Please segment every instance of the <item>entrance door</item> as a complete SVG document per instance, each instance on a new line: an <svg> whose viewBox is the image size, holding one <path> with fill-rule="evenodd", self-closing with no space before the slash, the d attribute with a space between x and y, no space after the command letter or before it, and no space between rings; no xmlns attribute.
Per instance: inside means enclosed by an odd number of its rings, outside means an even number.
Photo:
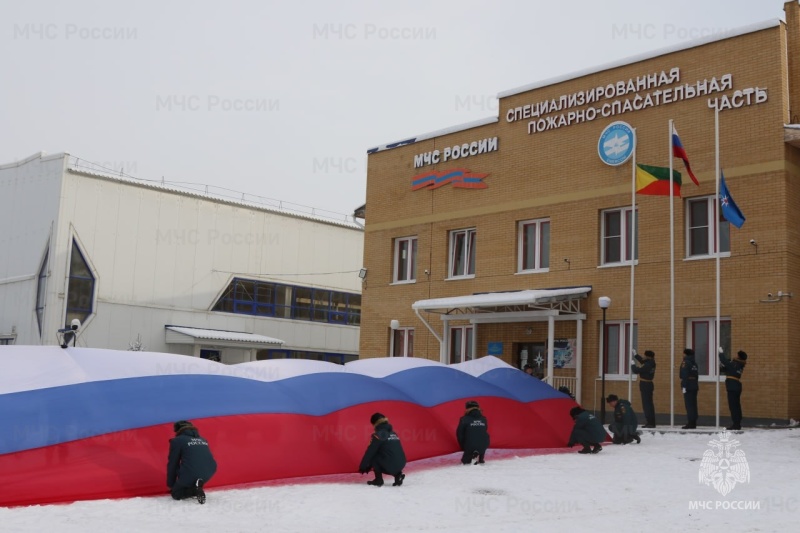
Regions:
<svg viewBox="0 0 800 533"><path fill-rule="evenodd" d="M526 364L532 365L534 371L534 375L544 375L544 370L546 366L547 358L547 346L543 341L538 343L514 343L515 347L515 359L514 363L517 368L523 369Z"/></svg>

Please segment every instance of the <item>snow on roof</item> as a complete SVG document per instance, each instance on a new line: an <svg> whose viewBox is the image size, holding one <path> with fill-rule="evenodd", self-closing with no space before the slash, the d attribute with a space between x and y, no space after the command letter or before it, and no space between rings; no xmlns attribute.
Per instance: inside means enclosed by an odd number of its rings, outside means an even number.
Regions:
<svg viewBox="0 0 800 533"><path fill-rule="evenodd" d="M591 287L574 287L568 288L525 290L510 292L498 292L422 300L412 303L412 309L419 310L425 310L448 309L470 307L493 307L532 304L554 298L574 296L583 296L591 291Z"/></svg>
<svg viewBox="0 0 800 533"><path fill-rule="evenodd" d="M652 51L627 57L622 59L555 77L499 92L497 96L500 99L536 89L579 78L588 75L658 57L672 53L697 47L707 44L775 27L780 25L781 19L770 19L761 22L741 27L709 36L687 41ZM407 139L378 146L367 151L370 154L410 144L456 132L498 122L498 117L489 117L479 120L411 137Z"/></svg>
<svg viewBox="0 0 800 533"><path fill-rule="evenodd" d="M168 325L164 327L169 330L199 339L213 340L263 344L275 344L280 345L285 343L282 340L252 333L237 332L188 327Z"/></svg>
<svg viewBox="0 0 800 533"><path fill-rule="evenodd" d="M489 117L438 130L415 136L405 140L385 144L368 150L367 153L370 154L402 146L411 144L425 140L486 125L498 122L498 117Z"/></svg>
<svg viewBox="0 0 800 533"><path fill-rule="evenodd" d="M717 34L687 41L652 51L627 57L622 59L597 66L515 88L498 93L498 98L502 98L567 81L600 72L654 58L672 53L697 47L707 44L759 31L777 26L781 23L780 19L771 19L741 27L725 32L721 32Z"/></svg>
<svg viewBox="0 0 800 533"><path fill-rule="evenodd" d="M241 193L242 199L238 199L230 196L199 191L185 186L179 186L165 182L147 180L125 175L121 176L113 173L82 168L77 168L71 163L67 170L72 173L130 184L200 198L218 201L282 215L354 229L363 231L363 226L355 222L347 221L347 215L342 214L343 219L315 214L314 211L325 211L310 208L311 214L285 207L281 207L284 203L280 201L280 207L276 207L253 201L244 200L245 194Z"/></svg>

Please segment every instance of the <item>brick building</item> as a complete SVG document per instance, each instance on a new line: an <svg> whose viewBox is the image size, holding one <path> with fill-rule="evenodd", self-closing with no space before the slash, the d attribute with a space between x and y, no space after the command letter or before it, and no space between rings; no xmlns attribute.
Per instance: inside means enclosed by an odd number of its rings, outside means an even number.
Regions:
<svg viewBox="0 0 800 533"><path fill-rule="evenodd" d="M800 7L796 0L785 4L786 21L775 20L499 94L499 116L373 148L369 154L360 357L411 356L453 362L491 354L519 367L530 363L554 385L568 385L588 409L599 409L602 384L607 394L631 395L635 408L641 409L635 378L629 379L630 346L656 352L655 400L659 423L686 420L677 373L684 347L695 348L701 375L699 400L701 423L714 423L716 411L716 338L729 351L743 349L751 355L743 378L745 424L800 420L800 364L794 352L794 327L800 316ZM680 159L671 161L684 180L671 210L669 197L636 195L633 219L633 161L612 166L614 151L626 152L624 142L612 146L599 140L613 122L623 121L636 131L636 163L669 167L670 119L679 133L700 186L691 182ZM719 109L720 164L731 193L747 220L740 230L718 215L714 107ZM720 411L723 421L729 420L723 381L720 385ZM599 296L611 298L604 322ZM721 297L717 314L717 263Z"/></svg>

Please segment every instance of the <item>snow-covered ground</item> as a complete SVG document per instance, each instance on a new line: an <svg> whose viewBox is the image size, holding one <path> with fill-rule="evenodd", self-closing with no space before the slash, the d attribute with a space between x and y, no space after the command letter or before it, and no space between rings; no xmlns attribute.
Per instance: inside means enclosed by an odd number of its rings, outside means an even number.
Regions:
<svg viewBox="0 0 800 533"><path fill-rule="evenodd" d="M113 531L126 532L188 531L197 532L368 532L385 531L488 532L561 531L621 532L661 531L780 532L797 531L800 526L800 428L767 430L752 429L731 436L745 456L731 461L732 466L747 464L750 479L737 482L727 494L699 480L704 453L715 448L708 441L721 439L718 433L645 432L641 445L607 446L598 455L580 455L576 450L489 450L486 466L461 466L456 455L414 462L406 468L407 477L402 487L372 487L365 484L370 477L352 474L292 480L255 487L231 489L209 487L207 504L201 506L194 500L175 502L167 495L156 497L80 502L74 504L0 509L0 529L4 532L40 531L67 532ZM727 465L712 457L706 464L718 472Z"/></svg>

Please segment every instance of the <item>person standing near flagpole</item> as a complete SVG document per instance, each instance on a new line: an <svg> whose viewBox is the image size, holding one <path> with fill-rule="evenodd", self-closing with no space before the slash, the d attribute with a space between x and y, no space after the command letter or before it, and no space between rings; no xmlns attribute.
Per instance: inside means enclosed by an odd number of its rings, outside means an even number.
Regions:
<svg viewBox="0 0 800 533"><path fill-rule="evenodd" d="M698 416L697 399L699 389L698 378L699 373L695 358L694 350L687 347L684 351L684 357L680 367L680 374L681 384L687 416L687 424L681 427L683 429L696 429Z"/></svg>
<svg viewBox="0 0 800 533"><path fill-rule="evenodd" d="M654 383L653 383L656 366L654 358L655 354L652 350L646 350L644 359L634 349L631 361L631 368L634 374L638 374L639 385L643 410L645 415L646 423L642 428L656 428L654 405L653 400ZM637 366L637 361L642 366Z"/></svg>
<svg viewBox="0 0 800 533"><path fill-rule="evenodd" d="M741 378L748 357L746 352L740 350L737 355L737 359L729 359L725 356L723 348L719 346L719 357L721 370L726 374L725 385L732 422L730 426L726 427L727 430L741 430L742 413L740 400L742 391Z"/></svg>

